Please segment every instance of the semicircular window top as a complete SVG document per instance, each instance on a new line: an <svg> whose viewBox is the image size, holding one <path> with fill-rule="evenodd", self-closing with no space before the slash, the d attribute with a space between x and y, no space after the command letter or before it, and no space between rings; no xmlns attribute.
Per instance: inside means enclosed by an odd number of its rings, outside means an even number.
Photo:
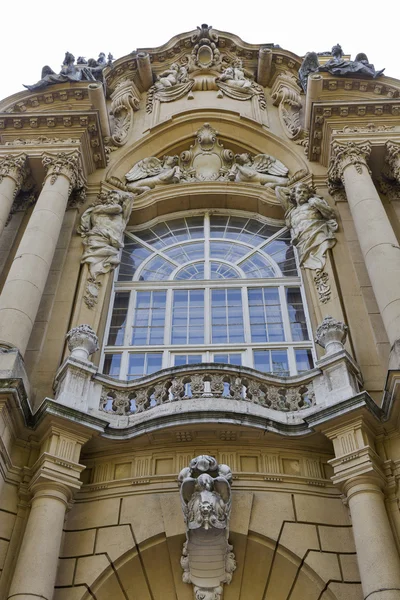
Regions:
<svg viewBox="0 0 400 600"><path fill-rule="evenodd" d="M295 375L313 368L313 345L304 303L301 278L287 227L252 216L203 213L166 219L145 228L126 231L125 244L114 286L113 305L110 312L102 365L104 373L123 380L135 379L167 367L204 362L212 362L247 366L263 372L281 376Z"/></svg>

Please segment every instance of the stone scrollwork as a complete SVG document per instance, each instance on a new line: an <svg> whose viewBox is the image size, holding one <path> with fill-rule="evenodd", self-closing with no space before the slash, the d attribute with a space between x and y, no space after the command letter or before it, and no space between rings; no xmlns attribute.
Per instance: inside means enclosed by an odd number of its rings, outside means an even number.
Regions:
<svg viewBox="0 0 400 600"><path fill-rule="evenodd" d="M300 265L313 270L322 270L325 266L327 250L333 247L336 243L335 233L338 227L335 212L324 199L316 194L312 187L304 183L299 183L292 188L276 187L276 195L285 210L285 221L291 232L292 242L298 250Z"/></svg>
<svg viewBox="0 0 400 600"><path fill-rule="evenodd" d="M133 124L133 113L139 109L140 96L135 84L131 81L121 81L111 96L111 114L114 118L114 124L113 133L110 140L115 146L120 147L126 143Z"/></svg>
<svg viewBox="0 0 400 600"><path fill-rule="evenodd" d="M318 269L314 277L314 281L320 302L324 304L330 300L331 296L331 289L329 281L329 277L328 273L322 270Z"/></svg>
<svg viewBox="0 0 400 600"><path fill-rule="evenodd" d="M183 183L192 183L205 181L240 182L256 183L271 188L293 182L298 173L289 181L288 174L289 170L284 164L274 157L266 154L251 155L250 153L236 154L230 149L226 149L218 139L218 133L210 124L206 123L196 132L196 141L188 150L181 152L180 156L165 156L161 159L154 157L148 157L138 161L125 176L126 184L114 177L109 178L109 183L121 189L130 191L137 195L141 194L160 185Z"/></svg>
<svg viewBox="0 0 400 600"><path fill-rule="evenodd" d="M100 193L97 200L83 213L78 231L82 238L85 247L81 262L89 266L89 276L86 289L85 302L91 309L97 301L98 292L100 285L99 276L107 273L118 265L120 261L119 254L123 244L123 234L132 209L132 194L115 190Z"/></svg>
<svg viewBox="0 0 400 600"><path fill-rule="evenodd" d="M231 507L231 486L232 474L230 468L226 465L218 463L215 458L207 455L200 455L190 461L189 466L183 469L178 476L178 481L182 506L186 527L186 541L183 548L181 563L183 570L183 581L194 585L195 600L219 600L222 596L222 584L231 582L233 573L236 568L236 563L232 545L229 544L229 522ZM212 565L211 570L204 569L205 560L208 556Z"/></svg>
<svg viewBox="0 0 400 600"><path fill-rule="evenodd" d="M42 161L44 167L46 171L46 177L50 177L50 182L53 186L60 175L64 176L70 181L69 190L69 196L73 190L80 193L81 197L84 197L85 193L85 188L86 182L83 173L81 158L80 154L77 150L72 152L63 152L55 154L43 154Z"/></svg>
<svg viewBox="0 0 400 600"><path fill-rule="evenodd" d="M288 138L295 141L305 139L306 133L301 124L300 119L300 112L302 108L301 95L301 91L294 76L289 73L280 73L277 77L271 89L271 95L274 105L278 107L278 112L281 123Z"/></svg>
<svg viewBox="0 0 400 600"><path fill-rule="evenodd" d="M258 99L259 105L262 110L265 110L266 106L266 102L263 88L258 84L246 76L241 59L235 59L231 65L226 67L221 74L215 81L220 91L227 96L236 100L250 100L255 95Z"/></svg>

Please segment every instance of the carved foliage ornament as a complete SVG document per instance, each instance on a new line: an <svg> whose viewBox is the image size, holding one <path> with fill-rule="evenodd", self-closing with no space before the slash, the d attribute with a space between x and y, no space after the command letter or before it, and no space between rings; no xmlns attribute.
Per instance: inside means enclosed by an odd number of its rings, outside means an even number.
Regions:
<svg viewBox="0 0 400 600"><path fill-rule="evenodd" d="M385 147L386 145L386 149L385 162L387 163L390 176L394 179L400 184L400 144L395 142L387 141Z"/></svg>
<svg viewBox="0 0 400 600"><path fill-rule="evenodd" d="M14 180L16 185L14 192L14 198L22 186L24 181L30 173L29 167L27 165L27 154L14 155L10 154L0 158L0 183L2 182L4 177L8 177Z"/></svg>
<svg viewBox="0 0 400 600"><path fill-rule="evenodd" d="M230 583L236 564L232 546L229 543L229 522L231 507L231 487L232 474L230 469L227 465L219 464L214 457L202 455L192 459L188 467L183 469L180 473L178 479L183 512L186 526L186 541L183 548L181 563L183 570L183 581L194 585L195 599L200 600L219 600L222 595L222 583ZM205 557L212 557L212 569L208 571L204 569L204 561Z"/></svg>
<svg viewBox="0 0 400 600"><path fill-rule="evenodd" d="M100 284L98 277L114 269L120 263L120 250L123 246L123 234L132 209L133 194L113 190L100 193L97 200L83 213L78 231L82 238L85 247L81 262L89 266L89 273L84 300L90 308L97 302L98 292Z"/></svg>
<svg viewBox="0 0 400 600"><path fill-rule="evenodd" d="M292 74L280 73L276 79L271 91L271 95L274 105L278 107L278 112L281 123L289 139L296 140L306 135L300 123L300 111L302 107L301 99L300 95L301 91L297 84L296 78Z"/></svg>
<svg viewBox="0 0 400 600"><path fill-rule="evenodd" d="M329 355L342 350L347 337L348 327L342 322L330 316L326 316L320 326L317 328L316 333L315 342L317 343L325 349L327 355Z"/></svg>
<svg viewBox="0 0 400 600"><path fill-rule="evenodd" d="M50 182L53 186L60 175L65 176L70 182L68 194L70 195L73 190L79 190L84 196L86 183L83 172L80 154L77 150L69 153L62 152L55 154L43 154L42 161L46 171L46 178L50 177Z"/></svg>
<svg viewBox="0 0 400 600"><path fill-rule="evenodd" d="M352 141L341 143L335 140L331 143L331 161L328 173L329 179L335 181L343 181L343 173L345 168L350 165L355 166L357 173L361 175L363 171L363 167L370 172L367 161L371 151L371 144L368 142L352 142Z"/></svg>
<svg viewBox="0 0 400 600"><path fill-rule="evenodd" d="M111 96L111 113L114 118L114 131L111 140L106 140L106 143L110 143L118 147L122 146L126 143L133 124L133 113L139 109L140 95L134 83L130 81L121 81Z"/></svg>
<svg viewBox="0 0 400 600"><path fill-rule="evenodd" d="M68 347L72 357L80 359L87 360L89 356L99 349L98 342L98 337L90 326L86 324L82 324L72 329L67 333L66 338L68 343Z"/></svg>

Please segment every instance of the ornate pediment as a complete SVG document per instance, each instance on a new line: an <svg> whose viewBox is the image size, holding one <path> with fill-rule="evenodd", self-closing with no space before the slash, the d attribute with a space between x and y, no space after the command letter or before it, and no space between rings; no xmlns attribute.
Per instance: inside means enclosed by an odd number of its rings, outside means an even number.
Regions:
<svg viewBox="0 0 400 600"><path fill-rule="evenodd" d="M277 185L285 185L290 183L288 175L289 169L280 161L274 157L266 154L253 155L247 152L236 154L230 149L224 147L223 143L218 138L218 133L210 124L206 123L196 133L195 143L179 155L165 156L161 159L154 157L147 157L137 162L125 176L125 182L113 177L107 181L112 185L138 195L161 185L210 181L227 182L245 182L258 184L266 187L273 188Z"/></svg>

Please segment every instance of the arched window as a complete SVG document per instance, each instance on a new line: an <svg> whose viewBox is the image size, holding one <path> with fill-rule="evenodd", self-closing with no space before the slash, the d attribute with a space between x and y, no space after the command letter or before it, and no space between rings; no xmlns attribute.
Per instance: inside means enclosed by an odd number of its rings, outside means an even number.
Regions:
<svg viewBox="0 0 400 600"><path fill-rule="evenodd" d="M260 217L203 213L166 219L147 226L127 231L121 262L115 281L113 306L109 319L104 352L103 373L122 379L134 379L171 366L209 362L243 365L280 376L294 375L313 367L310 331L304 307L302 285L288 229Z"/></svg>

